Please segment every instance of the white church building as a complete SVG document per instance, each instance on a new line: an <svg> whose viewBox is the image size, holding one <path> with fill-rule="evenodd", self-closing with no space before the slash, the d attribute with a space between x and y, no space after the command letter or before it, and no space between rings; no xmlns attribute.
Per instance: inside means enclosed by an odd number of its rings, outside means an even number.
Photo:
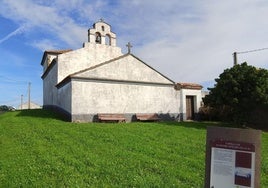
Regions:
<svg viewBox="0 0 268 188"><path fill-rule="evenodd" d="M91 122L96 120L97 114L103 113L112 114L122 114L126 117L127 121L133 121L136 113L142 114L155 113L161 118L168 120L183 120L194 119L199 110L202 100L201 92L202 86L197 84L181 83L176 83L147 64L130 52L130 45L128 45L128 53L124 55L116 44L116 34L111 31L111 26L102 20L93 24L92 28L88 30L88 42L84 43L82 48L75 50L48 50L44 52L41 63L43 67L43 107L56 109L60 112L65 114L69 121L76 122Z"/></svg>

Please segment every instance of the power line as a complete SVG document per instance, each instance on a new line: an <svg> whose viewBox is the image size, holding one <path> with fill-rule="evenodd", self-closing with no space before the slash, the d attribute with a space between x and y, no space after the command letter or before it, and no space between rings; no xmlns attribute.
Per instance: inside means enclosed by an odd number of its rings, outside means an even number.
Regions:
<svg viewBox="0 0 268 188"><path fill-rule="evenodd" d="M240 52L235 52L238 54L242 54L254 52L266 50L268 50L268 48L260 48L262 49L257 49L251 50Z"/></svg>
<svg viewBox="0 0 268 188"><path fill-rule="evenodd" d="M268 50L267 46L266 48L263 48L251 50L239 52L235 52L233 53L233 57L234 65L237 65L237 54L243 54L255 52L266 50Z"/></svg>
<svg viewBox="0 0 268 188"><path fill-rule="evenodd" d="M25 84L29 82L22 80L17 80L6 76L0 75L1 81L2 82L4 82L12 84Z"/></svg>

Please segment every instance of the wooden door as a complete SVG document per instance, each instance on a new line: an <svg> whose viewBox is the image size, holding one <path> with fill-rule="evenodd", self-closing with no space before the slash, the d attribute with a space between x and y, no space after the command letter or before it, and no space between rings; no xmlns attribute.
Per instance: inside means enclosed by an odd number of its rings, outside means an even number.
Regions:
<svg viewBox="0 0 268 188"><path fill-rule="evenodd" d="M186 96L186 120L193 120L194 118L194 96Z"/></svg>

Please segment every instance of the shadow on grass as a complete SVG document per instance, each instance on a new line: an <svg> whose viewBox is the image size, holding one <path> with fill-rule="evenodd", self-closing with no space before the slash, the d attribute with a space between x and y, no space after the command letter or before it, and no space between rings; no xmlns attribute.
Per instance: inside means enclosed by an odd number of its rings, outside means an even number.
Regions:
<svg viewBox="0 0 268 188"><path fill-rule="evenodd" d="M63 121L66 121L65 117L64 117L57 113L52 110L44 109L31 109L29 110L20 110L18 114L16 115L19 116L36 117L40 118L55 119Z"/></svg>
<svg viewBox="0 0 268 188"><path fill-rule="evenodd" d="M187 128L191 128L203 130L206 130L208 126L228 127L236 127L236 128L238 127L233 125L233 124L221 122L215 122L189 121L182 122L168 121L162 121L164 122L159 121L161 122L156 122L155 125L159 124L163 125L172 126L179 126ZM59 113L57 113L51 109L31 109L29 110L19 110L17 116L21 116L33 117L50 119L54 119L63 121L68 122L68 121L65 116L64 116ZM151 123L153 122L149 122L147 123Z"/></svg>
<svg viewBox="0 0 268 188"><path fill-rule="evenodd" d="M211 122L203 121L205 122L199 121L187 121L185 122L159 122L159 124L171 126L179 126L187 128L202 129L207 129L208 126L225 127L237 127L229 123L217 122Z"/></svg>

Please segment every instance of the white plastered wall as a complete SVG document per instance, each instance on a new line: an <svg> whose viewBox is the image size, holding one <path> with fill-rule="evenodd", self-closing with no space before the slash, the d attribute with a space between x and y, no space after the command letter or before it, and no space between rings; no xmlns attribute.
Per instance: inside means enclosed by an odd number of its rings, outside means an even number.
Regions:
<svg viewBox="0 0 268 188"><path fill-rule="evenodd" d="M163 85L163 86L135 84L127 83L106 82L84 81L72 81L72 114L86 114L109 113L175 113L179 113L179 99L178 92L174 89L172 85Z"/></svg>
<svg viewBox="0 0 268 188"><path fill-rule="evenodd" d="M63 80L63 79L69 75L82 70L98 64L112 59L122 55L121 48L99 44L87 43L85 43L83 48L58 55L58 83Z"/></svg>
<svg viewBox="0 0 268 188"><path fill-rule="evenodd" d="M61 107L63 109L67 112L71 114L72 112L72 105L71 107L72 101L72 92L71 94L72 87L71 82L68 83L58 89L58 102L57 106Z"/></svg>
<svg viewBox="0 0 268 188"><path fill-rule="evenodd" d="M202 95L201 90L186 89L183 89L179 90L181 94L180 95L180 113L181 113L183 118L182 119L182 120L186 120L186 96L193 96L194 98L194 113L198 113L201 106L202 99Z"/></svg>
<svg viewBox="0 0 268 188"><path fill-rule="evenodd" d="M162 75L145 64L133 56L132 55L128 55L107 64L101 66L94 69L83 72L76 75L77 76L85 78L85 77L90 78L98 78L107 79L131 81L140 82L150 82L155 83L170 84L174 84L173 82Z"/></svg>
<svg viewBox="0 0 268 188"><path fill-rule="evenodd" d="M47 74L43 79L43 105L57 105L57 90L56 86L57 82L57 64L58 63L54 64L50 71Z"/></svg>

